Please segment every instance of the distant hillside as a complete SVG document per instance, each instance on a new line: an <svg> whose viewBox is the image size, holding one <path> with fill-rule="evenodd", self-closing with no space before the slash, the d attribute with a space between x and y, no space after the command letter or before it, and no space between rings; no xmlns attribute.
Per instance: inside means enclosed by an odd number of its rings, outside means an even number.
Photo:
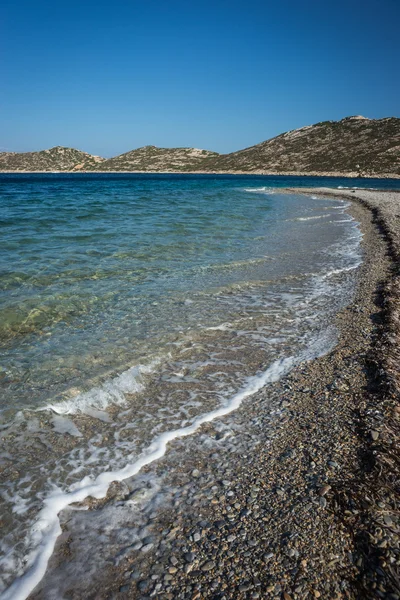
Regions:
<svg viewBox="0 0 400 600"><path fill-rule="evenodd" d="M353 116L337 121L326 121L291 131L246 149L223 155L213 152L191 148L158 148L154 146L146 146L109 159L105 159L69 148L57 147L45 151L25 153L0 153L0 171L66 171L175 172L299 174L400 177L400 119L394 117L372 120L359 116Z"/></svg>
<svg viewBox="0 0 400 600"><path fill-rule="evenodd" d="M80 170L83 166L96 165L104 160L103 158L86 153L75 149L58 146L47 150L23 153L7 152L0 153L0 171L62 171Z"/></svg>
<svg viewBox="0 0 400 600"><path fill-rule="evenodd" d="M159 148L152 146L147 146L107 160L100 164L88 167L88 170L111 171L186 172L273 173L324 174L343 174L353 176L400 176L400 119L394 118L372 120L359 116L352 116L339 121L327 121L288 132L246 149L223 155L207 151L187 148Z"/></svg>
<svg viewBox="0 0 400 600"><path fill-rule="evenodd" d="M355 115L339 121L326 121L291 131L246 149L207 160L203 165L204 170L238 172L260 172L285 173L296 172L305 174L310 173L343 173L355 175L378 175L389 174L400 175L400 118L392 118L371 120Z"/></svg>
<svg viewBox="0 0 400 600"><path fill-rule="evenodd" d="M100 165L91 166L89 170L114 171L137 171L158 172L195 171L202 168L202 164L205 158L210 159L217 157L218 153L192 148L160 148L153 146L146 146L128 152L105 161Z"/></svg>

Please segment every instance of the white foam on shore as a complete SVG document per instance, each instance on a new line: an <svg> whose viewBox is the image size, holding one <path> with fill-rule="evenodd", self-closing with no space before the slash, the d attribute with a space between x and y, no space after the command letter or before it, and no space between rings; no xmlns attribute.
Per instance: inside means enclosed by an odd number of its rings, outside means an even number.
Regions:
<svg viewBox="0 0 400 600"><path fill-rule="evenodd" d="M25 600L43 577L61 530L58 514L71 503L80 502L89 496L101 499L106 496L110 485L113 481L120 481L138 474L143 467L159 459L166 453L168 442L194 434L203 424L222 417L236 410L245 399L257 392L266 385L277 381L299 363L316 357L328 351L327 337L320 337L297 356L291 356L275 361L261 374L248 378L244 386L225 403L217 409L199 416L189 425L162 434L155 438L136 461L120 469L105 471L97 477L86 477L65 491L58 488L48 495L30 533L29 549L24 565L28 570L22 575L22 570L14 575L20 575L0 597L3 600ZM129 369L103 385L64 401L45 407L60 415L82 413L105 408L111 404L125 404L125 394L143 390L143 383L140 379L142 373L151 372L152 368L140 366ZM321 276L322 280L338 272L355 269L358 265L329 272ZM224 323L219 326L207 328L224 330L228 324ZM328 331L328 342L333 341Z"/></svg>
<svg viewBox="0 0 400 600"><path fill-rule="evenodd" d="M232 323L228 322L224 323L223 323L217 326L209 327L206 328L206 330L214 331L218 330L225 331L232 327Z"/></svg>
<svg viewBox="0 0 400 600"><path fill-rule="evenodd" d="M368 187L349 186L337 186L337 189L341 189L360 190L378 190L378 188Z"/></svg>
<svg viewBox="0 0 400 600"><path fill-rule="evenodd" d="M140 365L131 367L116 377L105 382L102 386L94 387L88 391L79 394L71 398L48 404L38 409L39 411L50 410L59 415L71 415L80 413L89 414L91 409L104 411L111 405L116 405L123 406L126 402L126 394L132 394L140 392L144 389L144 384L142 380L142 375L151 373L161 360L155 360L147 365Z"/></svg>
<svg viewBox="0 0 400 600"><path fill-rule="evenodd" d="M329 277L343 273L352 271L356 269L361 265L362 261L360 260L353 265L346 267L335 269L329 271L323 275L321 275L321 279L325 279Z"/></svg>
<svg viewBox="0 0 400 600"><path fill-rule="evenodd" d="M52 422L53 428L57 433L64 434L68 434L75 437L82 437L82 434L76 426L71 420L58 415L53 417Z"/></svg>
<svg viewBox="0 0 400 600"><path fill-rule="evenodd" d="M325 336L319 336L304 350L296 356L291 356L274 361L263 373L248 378L246 384L222 406L195 418L190 425L163 433L154 439L138 460L118 470L102 472L95 480L88 476L70 486L69 491L63 491L57 487L43 502L43 506L31 530L29 544L30 550L25 558L26 572L18 577L0 596L1 600L25 600L42 579L47 569L48 562L54 550L57 538L62 533L58 514L72 503L82 502L89 497L101 499L106 496L111 483L132 477L140 472L142 468L159 459L166 453L168 444L174 440L192 435L204 424L225 416L239 408L243 401L257 392L270 383L276 382L298 364L306 360L310 360L325 353L333 345L331 332L325 332Z"/></svg>
<svg viewBox="0 0 400 600"><path fill-rule="evenodd" d="M303 221L316 220L324 218L327 218L333 216L330 214L326 214L322 215L318 215L306 217L299 217L289 220L298 221Z"/></svg>
<svg viewBox="0 0 400 600"><path fill-rule="evenodd" d="M244 188L244 191L254 193L264 193L272 194L277 193L277 192L276 188L269 187L263 186L264 187L254 188Z"/></svg>

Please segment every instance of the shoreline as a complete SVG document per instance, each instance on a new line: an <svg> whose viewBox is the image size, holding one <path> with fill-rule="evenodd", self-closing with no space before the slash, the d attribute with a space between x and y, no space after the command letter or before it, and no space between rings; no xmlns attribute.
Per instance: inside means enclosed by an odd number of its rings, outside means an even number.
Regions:
<svg viewBox="0 0 400 600"><path fill-rule="evenodd" d="M88 589L72 588L69 597L118 598L208 598L267 598L272 597L299 598L380 597L356 594L385 580L385 592L390 593L386 577L377 574L378 583L373 580L365 558L365 535L360 543L356 534L371 531L369 517L378 501L365 507L365 483L372 453L376 452L376 441L371 439L368 421L371 402L379 403L383 399L381 387L374 397L370 391L365 401L365 388L372 383L370 371L383 325L371 320L371 315L377 311L374 301L375 290L382 280L383 270L388 281L391 277L389 261L385 258L386 242L371 221L371 213L355 203L350 210L362 224L365 259L361 267L354 302L338 314L339 340L334 349L324 356L298 366L287 377L258 393L237 411L237 418L262 420L271 409L271 394L277 416L262 448L252 449L236 463L215 464L203 449L193 456L187 451L176 473L171 473L170 478L188 492L177 506L154 517L152 528L161 534L161 542L145 551L132 549L117 565L110 566L99 579L88 582ZM49 565L49 571L30 598L47 598L45 590L57 572L57 565L73 557L75 540L64 519L64 531ZM333 190L335 197L357 199L339 190ZM329 195L314 188L307 192L302 189L295 192ZM117 498L126 496L126 490L115 490ZM360 469L365 471L365 481L360 480ZM215 423L205 427L212 433ZM107 502L97 509L106 510ZM379 538L376 546L386 541Z"/></svg>
<svg viewBox="0 0 400 600"><path fill-rule="evenodd" d="M259 170L251 171L178 171L142 171L138 170L122 171L103 171L99 170L93 171L76 170L68 171L25 171L20 170L16 171L0 171L0 175L15 174L86 174L90 174L94 175L99 174L137 174L160 175L218 175L279 176L285 177L289 176L300 177L317 177L340 178L348 178L357 180L362 179L400 179L400 174L393 173L373 174L364 174L360 175L355 172L323 172L311 171L306 173L295 171L279 172Z"/></svg>

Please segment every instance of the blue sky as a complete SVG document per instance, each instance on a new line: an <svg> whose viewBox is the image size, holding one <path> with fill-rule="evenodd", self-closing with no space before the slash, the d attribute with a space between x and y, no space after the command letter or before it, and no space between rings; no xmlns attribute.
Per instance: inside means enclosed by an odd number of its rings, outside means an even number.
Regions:
<svg viewBox="0 0 400 600"><path fill-rule="evenodd" d="M372 118L400 115L400 45L398 31L400 16L400 0L262 0L113 0L72 0L68 2L3 0L0 16L0 150L23 151L42 149L57 145L71 146L96 154L112 156L143 145L171 146L191 146L227 152L250 146L284 131L321 121L359 114Z"/></svg>

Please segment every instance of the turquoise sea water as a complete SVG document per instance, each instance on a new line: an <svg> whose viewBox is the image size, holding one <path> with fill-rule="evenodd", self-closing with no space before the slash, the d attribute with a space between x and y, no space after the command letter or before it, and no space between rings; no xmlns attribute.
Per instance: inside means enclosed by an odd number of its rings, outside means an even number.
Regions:
<svg viewBox="0 0 400 600"><path fill-rule="evenodd" d="M346 211L346 202L278 193L281 186L400 187L397 181L235 176L65 175L0 175L2 253L0 257L1 424L2 452L4 535L0 545L3 589L35 563L50 534L46 524L39 540L32 527L55 486L63 495L80 488L85 477L93 481L104 472L117 472L146 454L149 444L163 433L190 425L200 416L227 405L238 392L268 372L277 377L299 361L327 350L335 341L334 314L350 300L361 255L359 227Z"/></svg>
<svg viewBox="0 0 400 600"><path fill-rule="evenodd" d="M274 202L266 193L254 194L250 189L280 185L319 185L321 180L312 178L272 180L260 177L120 176L1 176L0 180L2 248L0 263L0 336L4 345L1 377L11 404L23 406L57 396L68 388L148 353L165 336L210 319L210 325L219 323L218 306L210 307L206 295L224 286L293 274L306 267L283 258L291 234L302 237L304 232L288 220L304 203L304 199ZM356 180L357 185L394 185L387 181ZM355 182L336 179L323 184L348 185ZM197 306L188 306L194 296ZM1 411L10 404L2 402Z"/></svg>

